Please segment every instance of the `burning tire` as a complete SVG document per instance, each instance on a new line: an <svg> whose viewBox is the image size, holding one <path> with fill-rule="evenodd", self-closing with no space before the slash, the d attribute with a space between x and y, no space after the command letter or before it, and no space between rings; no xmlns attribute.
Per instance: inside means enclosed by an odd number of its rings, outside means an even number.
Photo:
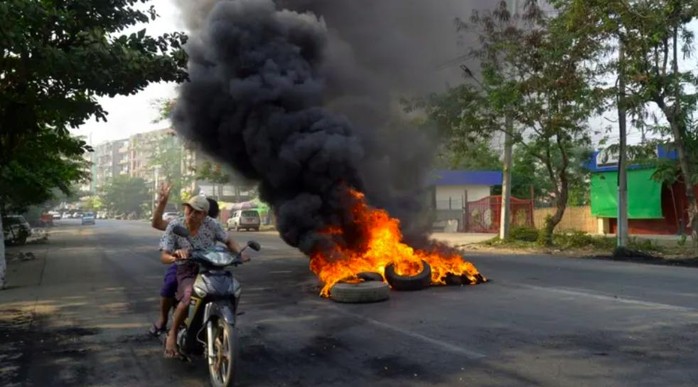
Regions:
<svg viewBox="0 0 698 387"><path fill-rule="evenodd" d="M431 266L426 262L422 260L423 270L415 276L403 276L396 273L394 264L387 265L385 269L385 277L392 288L399 291L408 291L421 290L430 286L431 280Z"/></svg>
<svg viewBox="0 0 698 387"><path fill-rule="evenodd" d="M389 286L383 282L377 281L364 281L366 282L352 283L339 282L330 289L330 299L342 303L366 303L383 301L389 298Z"/></svg>
<svg viewBox="0 0 698 387"><path fill-rule="evenodd" d="M383 281L383 278L381 274L377 272L362 272L358 274L357 275L358 278L363 280L364 281Z"/></svg>

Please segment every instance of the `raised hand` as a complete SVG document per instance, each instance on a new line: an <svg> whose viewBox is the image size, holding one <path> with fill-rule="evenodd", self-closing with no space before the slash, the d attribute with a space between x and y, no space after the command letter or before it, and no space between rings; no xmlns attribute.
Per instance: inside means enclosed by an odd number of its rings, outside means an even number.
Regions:
<svg viewBox="0 0 698 387"><path fill-rule="evenodd" d="M172 186L173 185L169 182L163 182L160 186L158 193L158 200L161 202L165 202L168 200Z"/></svg>

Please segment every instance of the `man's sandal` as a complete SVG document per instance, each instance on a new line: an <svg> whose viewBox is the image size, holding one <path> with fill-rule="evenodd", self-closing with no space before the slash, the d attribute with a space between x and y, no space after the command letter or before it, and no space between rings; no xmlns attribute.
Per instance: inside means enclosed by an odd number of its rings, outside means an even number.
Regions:
<svg viewBox="0 0 698 387"><path fill-rule="evenodd" d="M148 333L152 336L156 338L167 331L165 327L158 328L155 323L152 323L150 329L149 327Z"/></svg>

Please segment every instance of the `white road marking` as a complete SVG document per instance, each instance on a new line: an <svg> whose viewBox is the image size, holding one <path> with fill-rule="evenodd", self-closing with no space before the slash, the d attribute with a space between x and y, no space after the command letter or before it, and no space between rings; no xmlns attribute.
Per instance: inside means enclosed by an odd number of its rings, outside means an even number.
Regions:
<svg viewBox="0 0 698 387"><path fill-rule="evenodd" d="M472 360L478 360L486 357L486 355L478 352L469 350L465 348L442 341L422 335L418 333L396 327L392 325L375 320L370 318L346 311L333 305L329 305L329 307L341 314L347 315L363 321L383 329L425 342L434 346L450 352L462 355Z"/></svg>
<svg viewBox="0 0 698 387"><path fill-rule="evenodd" d="M578 296L607 301L611 301L655 308L672 310L682 312L696 312L696 308L685 307L667 304L630 299L616 296L592 293L574 289L556 288L522 284L516 284L519 286L530 289L550 292L572 296Z"/></svg>

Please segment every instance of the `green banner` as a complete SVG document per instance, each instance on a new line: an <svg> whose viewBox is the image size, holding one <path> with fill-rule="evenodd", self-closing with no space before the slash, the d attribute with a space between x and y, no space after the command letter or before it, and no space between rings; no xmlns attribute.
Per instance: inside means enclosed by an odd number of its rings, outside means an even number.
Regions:
<svg viewBox="0 0 698 387"><path fill-rule="evenodd" d="M628 189L627 193L628 203L628 219L659 219L663 218L661 203L661 183L651 179L654 169L627 170ZM607 218L617 218L618 212L618 195L617 186L618 172L611 172L593 173L591 180L591 211L593 216Z"/></svg>

